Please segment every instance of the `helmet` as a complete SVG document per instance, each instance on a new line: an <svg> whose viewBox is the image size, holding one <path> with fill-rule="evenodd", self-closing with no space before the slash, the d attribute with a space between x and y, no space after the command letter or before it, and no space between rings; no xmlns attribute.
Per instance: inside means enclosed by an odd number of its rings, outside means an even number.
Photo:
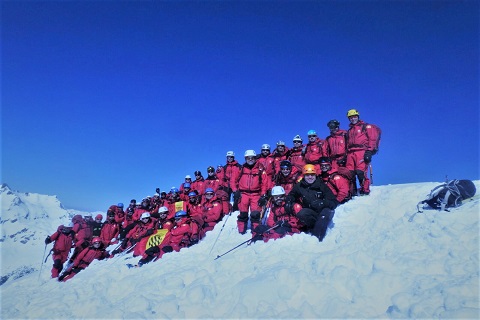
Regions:
<svg viewBox="0 0 480 320"><path fill-rule="evenodd" d="M340 122L338 120L334 119L332 120L331 120L327 123L327 127L329 127L331 129L338 128L340 126Z"/></svg>
<svg viewBox="0 0 480 320"><path fill-rule="evenodd" d="M319 159L319 163L321 164L328 163L326 164L331 164L332 162L330 158L328 157L322 157Z"/></svg>
<svg viewBox="0 0 480 320"><path fill-rule="evenodd" d="M191 179L191 176L190 175L186 175L185 178L186 179Z"/></svg>
<svg viewBox="0 0 480 320"><path fill-rule="evenodd" d="M201 171L198 171L198 170L194 172L195 176L202 176Z"/></svg>
<svg viewBox="0 0 480 320"><path fill-rule="evenodd" d="M159 193L155 193L154 196L155 197L160 197L160 194Z"/></svg>
<svg viewBox="0 0 480 320"><path fill-rule="evenodd" d="M96 215L95 219L100 220L104 219L103 218L103 215L101 214L97 214L99 215Z"/></svg>
<svg viewBox="0 0 480 320"><path fill-rule="evenodd" d="M175 218L177 218L186 217L187 215L187 213L185 211L181 210L179 212L178 210L175 214Z"/></svg>
<svg viewBox="0 0 480 320"><path fill-rule="evenodd" d="M235 156L235 155L233 151L228 151L226 154L227 157L231 157L229 156L233 157Z"/></svg>
<svg viewBox="0 0 480 320"><path fill-rule="evenodd" d="M122 208L124 207L124 204L123 203L119 203L118 202L117 207Z"/></svg>
<svg viewBox="0 0 480 320"><path fill-rule="evenodd" d="M198 194L194 191L191 192L187 195L190 197L196 197Z"/></svg>
<svg viewBox="0 0 480 320"><path fill-rule="evenodd" d="M256 155L255 151L253 150L246 150L244 156L247 157L255 157Z"/></svg>
<svg viewBox="0 0 480 320"><path fill-rule="evenodd" d="M184 189L185 188L190 188L191 186L191 184L186 182L183 184Z"/></svg>
<svg viewBox="0 0 480 320"><path fill-rule="evenodd" d="M315 166L311 164L308 164L304 166L303 169L302 173L305 174L317 174L316 171Z"/></svg>
<svg viewBox="0 0 480 320"><path fill-rule="evenodd" d="M283 187L281 186L276 186L272 188L271 193L272 196L285 195L285 191Z"/></svg>
<svg viewBox="0 0 480 320"><path fill-rule="evenodd" d="M207 169L207 172L214 172L215 170L213 166L209 166Z"/></svg>
<svg viewBox="0 0 480 320"><path fill-rule="evenodd" d="M136 199L133 199L129 202L132 203L136 203Z"/></svg>
<svg viewBox="0 0 480 320"><path fill-rule="evenodd" d="M317 135L316 131L314 130L310 130L307 132L307 136L308 134L309 136L312 135Z"/></svg>
<svg viewBox="0 0 480 320"><path fill-rule="evenodd" d="M102 241L100 237L94 237L92 240L92 244L95 243L101 243Z"/></svg>
<svg viewBox="0 0 480 320"><path fill-rule="evenodd" d="M140 219L149 218L151 217L150 213L148 212L144 212L140 217Z"/></svg>
<svg viewBox="0 0 480 320"><path fill-rule="evenodd" d="M300 135L296 135L293 139L293 141L298 141L303 142L302 137L301 139Z"/></svg>
<svg viewBox="0 0 480 320"><path fill-rule="evenodd" d="M206 188L205 193L214 193L214 190L211 188Z"/></svg>
<svg viewBox="0 0 480 320"><path fill-rule="evenodd" d="M347 117L356 116L360 116L359 112L355 109L350 109L347 113Z"/></svg>
<svg viewBox="0 0 480 320"><path fill-rule="evenodd" d="M163 213L168 212L168 208L164 206L163 206L159 208L158 212L159 214Z"/></svg>
<svg viewBox="0 0 480 320"><path fill-rule="evenodd" d="M268 144L263 144L261 148L263 150L270 150L270 145Z"/></svg>
<svg viewBox="0 0 480 320"><path fill-rule="evenodd" d="M178 188L174 187L172 187L171 190L172 193L178 193L179 192Z"/></svg>
<svg viewBox="0 0 480 320"><path fill-rule="evenodd" d="M278 146L285 146L285 142L281 140L280 140L275 144Z"/></svg>
<svg viewBox="0 0 480 320"><path fill-rule="evenodd" d="M280 168L291 168L292 166L291 162L288 160L282 160L280 164Z"/></svg>

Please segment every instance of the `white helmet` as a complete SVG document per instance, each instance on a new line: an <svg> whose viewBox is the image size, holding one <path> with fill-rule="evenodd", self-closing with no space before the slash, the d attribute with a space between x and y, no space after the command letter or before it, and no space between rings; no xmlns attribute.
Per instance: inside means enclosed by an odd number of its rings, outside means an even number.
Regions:
<svg viewBox="0 0 480 320"><path fill-rule="evenodd" d="M285 191L283 187L281 186L274 186L271 191L271 194L272 196L285 195Z"/></svg>
<svg viewBox="0 0 480 320"><path fill-rule="evenodd" d="M303 142L302 137L301 139L300 135L296 135L293 139L293 141L299 141Z"/></svg>
<svg viewBox="0 0 480 320"><path fill-rule="evenodd" d="M277 142L277 146L285 146L286 145L284 141L280 140Z"/></svg>
<svg viewBox="0 0 480 320"><path fill-rule="evenodd" d="M150 218L151 216L149 212L146 212L142 213L142 214L140 218L140 220L146 218Z"/></svg>
<svg viewBox="0 0 480 320"><path fill-rule="evenodd" d="M263 144L261 148L262 150L265 149L270 150L270 145L268 144Z"/></svg>
<svg viewBox="0 0 480 320"><path fill-rule="evenodd" d="M190 175L186 175L185 178L186 179L191 179L191 176Z"/></svg>
<svg viewBox="0 0 480 320"><path fill-rule="evenodd" d="M255 151L253 150L246 150L244 156L247 157L255 157L256 155Z"/></svg>
<svg viewBox="0 0 480 320"><path fill-rule="evenodd" d="M164 206L163 206L159 208L158 212L159 214L163 213L168 212L168 208Z"/></svg>
<svg viewBox="0 0 480 320"><path fill-rule="evenodd" d="M233 151L228 151L226 154L227 157L231 157L229 156L233 157L235 156L235 155Z"/></svg>

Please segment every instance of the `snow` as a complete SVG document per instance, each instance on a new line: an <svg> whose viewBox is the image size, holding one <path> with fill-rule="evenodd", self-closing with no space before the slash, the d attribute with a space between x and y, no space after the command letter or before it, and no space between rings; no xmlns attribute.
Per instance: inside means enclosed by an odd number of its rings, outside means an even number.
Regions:
<svg viewBox="0 0 480 320"><path fill-rule="evenodd" d="M216 260L217 256L249 239L249 235L240 235L236 230L236 214L226 218L198 244L190 248L164 255L162 259L139 268L128 269L125 263L135 263L139 259L126 256L95 262L68 282L60 283L50 278L51 258L40 269L44 247L43 239L74 213L64 209L54 196L17 194L2 184L2 235L0 245L2 256L2 275L10 274L10 278L0 287L2 302L1 319L85 319L234 318L277 319L310 318L479 318L479 198L475 197L449 212L429 210L417 214L411 222L407 221L416 210L416 206L439 182L372 186L370 196L357 198L337 208L334 223L323 242L307 234L300 234L266 243L257 242L249 246L245 244ZM476 188L480 189L480 181L475 181ZM223 231L215 242L224 223Z"/></svg>

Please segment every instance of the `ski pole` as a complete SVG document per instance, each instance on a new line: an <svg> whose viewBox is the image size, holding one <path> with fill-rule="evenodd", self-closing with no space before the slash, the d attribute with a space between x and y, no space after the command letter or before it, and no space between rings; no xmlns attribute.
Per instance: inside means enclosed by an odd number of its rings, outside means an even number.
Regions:
<svg viewBox="0 0 480 320"><path fill-rule="evenodd" d="M45 264L47 260L50 255L52 254L53 250L54 249L51 249L48 254L45 258L44 262Z"/></svg>
<svg viewBox="0 0 480 320"><path fill-rule="evenodd" d="M44 251L42 258L42 261L38 277L39 280L40 278L40 277L43 267L45 255L47 246L47 244L45 244ZM48 256L47 257L48 259ZM46 262L46 259L45 260Z"/></svg>
<svg viewBox="0 0 480 320"><path fill-rule="evenodd" d="M222 254L217 256L214 260L216 260L232 251L246 243L250 242L252 241L254 237L252 236L253 237L239 244L233 248ZM262 235L267 232L273 229L274 229L280 225L277 224L272 227L266 230L261 233Z"/></svg>
<svg viewBox="0 0 480 320"><path fill-rule="evenodd" d="M373 184L373 175L372 166L370 162L369 166L370 176L370 182L372 186Z"/></svg>
<svg viewBox="0 0 480 320"><path fill-rule="evenodd" d="M226 219L225 220L225 221L222 226L221 230L219 232L215 241L212 246L210 251L209 254L210 255L218 240L220 235L222 232L231 213L229 214L228 214Z"/></svg>

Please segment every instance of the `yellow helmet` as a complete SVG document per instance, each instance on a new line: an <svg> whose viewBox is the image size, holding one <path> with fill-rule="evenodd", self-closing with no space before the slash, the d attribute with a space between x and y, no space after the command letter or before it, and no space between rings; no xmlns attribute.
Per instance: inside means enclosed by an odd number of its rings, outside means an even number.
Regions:
<svg viewBox="0 0 480 320"><path fill-rule="evenodd" d="M360 115L358 111L355 109L350 109L347 113L347 117L355 116L359 116Z"/></svg>
<svg viewBox="0 0 480 320"><path fill-rule="evenodd" d="M304 176L306 174L317 174L316 171L315 166L311 164L308 164L303 167L303 172Z"/></svg>

